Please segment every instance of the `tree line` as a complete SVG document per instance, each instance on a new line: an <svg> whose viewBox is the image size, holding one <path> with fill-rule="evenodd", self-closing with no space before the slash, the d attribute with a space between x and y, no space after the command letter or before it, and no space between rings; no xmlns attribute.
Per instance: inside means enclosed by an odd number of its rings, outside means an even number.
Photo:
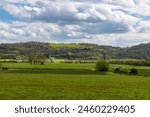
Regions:
<svg viewBox="0 0 150 117"><path fill-rule="evenodd" d="M67 59L71 60L75 59L82 60L98 60L103 58L104 51L105 52L107 52L107 59L144 59L149 60L150 58L150 43L146 44L143 44L131 47L125 48L116 47L108 46L102 46L94 44L85 44L87 43L78 44L78 46L70 47L69 44L66 46L62 44L59 46L58 47L52 46L54 44L49 43L31 42L28 42L26 43L5 44L0 44L0 59L12 59L16 60L21 57L25 57L26 58L31 54L37 52L43 53L46 57L48 60L49 56L53 57L57 59Z"/></svg>

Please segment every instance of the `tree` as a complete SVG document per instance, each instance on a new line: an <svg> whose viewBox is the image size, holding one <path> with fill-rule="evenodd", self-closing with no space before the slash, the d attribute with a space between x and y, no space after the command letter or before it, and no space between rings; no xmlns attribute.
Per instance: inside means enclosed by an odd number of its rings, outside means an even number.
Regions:
<svg viewBox="0 0 150 117"><path fill-rule="evenodd" d="M37 64L44 65L45 63L46 58L43 53L41 53L37 52L39 53L30 54L28 58L30 64Z"/></svg>
<svg viewBox="0 0 150 117"><path fill-rule="evenodd" d="M103 60L99 61L96 63L96 70L99 71L108 71L109 67L109 63L107 61Z"/></svg>
<svg viewBox="0 0 150 117"><path fill-rule="evenodd" d="M137 69L135 68L133 68L131 69L129 74L132 75L137 75L138 73Z"/></svg>

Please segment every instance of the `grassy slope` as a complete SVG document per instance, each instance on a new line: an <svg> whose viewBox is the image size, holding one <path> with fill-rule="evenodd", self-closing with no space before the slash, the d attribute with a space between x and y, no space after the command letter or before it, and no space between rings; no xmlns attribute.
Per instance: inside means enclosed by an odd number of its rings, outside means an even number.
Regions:
<svg viewBox="0 0 150 117"><path fill-rule="evenodd" d="M69 48L76 48L83 47L79 44L72 43L71 45L71 43L69 44L65 43L67 44L63 43L59 43L61 44L50 44L51 47L58 48L68 47Z"/></svg>
<svg viewBox="0 0 150 117"><path fill-rule="evenodd" d="M90 70L94 68L94 65L80 65L76 64L72 65L62 64L52 64L44 66L43 65L43 69L48 68L50 69L44 70L40 69L32 70L30 69L36 67L26 64L7 64L9 67L14 68L31 68L23 70L23 69L18 70L2 71L0 73L0 99L150 99L150 77L134 76L121 75L117 74L109 73L101 73ZM37 68L41 66L36 66ZM68 70L71 69L73 70Z"/></svg>

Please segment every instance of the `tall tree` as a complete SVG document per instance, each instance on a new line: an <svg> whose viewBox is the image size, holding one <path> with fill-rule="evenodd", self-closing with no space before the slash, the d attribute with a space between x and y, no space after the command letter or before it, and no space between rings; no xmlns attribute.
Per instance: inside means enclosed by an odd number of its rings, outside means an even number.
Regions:
<svg viewBox="0 0 150 117"><path fill-rule="evenodd" d="M39 52L38 53L30 54L28 58L30 64L37 64L44 65L46 60L46 58L44 54Z"/></svg>

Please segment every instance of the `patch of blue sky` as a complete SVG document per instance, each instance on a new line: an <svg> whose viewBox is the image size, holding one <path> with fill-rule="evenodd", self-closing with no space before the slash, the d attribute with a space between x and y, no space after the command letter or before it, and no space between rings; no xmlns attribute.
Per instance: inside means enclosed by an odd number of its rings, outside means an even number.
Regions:
<svg viewBox="0 0 150 117"><path fill-rule="evenodd" d="M24 19L22 19L18 18L10 14L6 11L0 8L0 21L7 22L19 21L26 22L32 22Z"/></svg>
<svg viewBox="0 0 150 117"><path fill-rule="evenodd" d="M117 9L125 13L126 14L128 14L135 17L139 18L143 20L150 20L150 15L148 16L149 15L144 15L137 13L131 13L128 11L121 9Z"/></svg>
<svg viewBox="0 0 150 117"><path fill-rule="evenodd" d="M19 19L9 14L9 13L2 9L0 9L0 20L3 21L14 21L19 20Z"/></svg>
<svg viewBox="0 0 150 117"><path fill-rule="evenodd" d="M4 10L2 9L0 9L0 21L7 21L5 22L14 21L21 21L21 20L13 16Z"/></svg>

